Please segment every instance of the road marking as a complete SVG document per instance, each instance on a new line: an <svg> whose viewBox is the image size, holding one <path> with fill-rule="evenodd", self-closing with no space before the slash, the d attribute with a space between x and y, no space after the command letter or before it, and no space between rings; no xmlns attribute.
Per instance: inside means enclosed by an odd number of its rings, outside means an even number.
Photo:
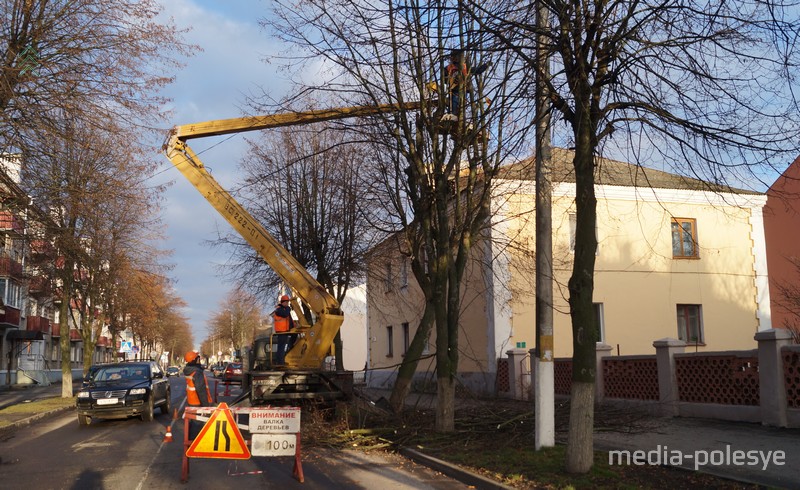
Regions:
<svg viewBox="0 0 800 490"><path fill-rule="evenodd" d="M156 461L159 457L160 453L164 447L165 442L162 440L158 448L150 462L142 473L142 477L140 481L136 487L136 490L142 490L146 482L150 472Z"/></svg>
<svg viewBox="0 0 800 490"><path fill-rule="evenodd" d="M79 451L84 449L101 448L108 447L113 445L113 443L93 442L81 442L72 446L73 451Z"/></svg>

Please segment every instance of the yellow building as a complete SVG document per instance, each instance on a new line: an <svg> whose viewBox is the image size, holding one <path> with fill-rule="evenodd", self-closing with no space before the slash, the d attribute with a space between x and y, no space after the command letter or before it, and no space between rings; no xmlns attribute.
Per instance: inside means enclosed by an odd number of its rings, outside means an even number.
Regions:
<svg viewBox="0 0 800 490"><path fill-rule="evenodd" d="M754 333L771 328L762 209L767 200L764 194L714 186L704 182L606 159L598 159L596 180L598 245L594 283L594 299L601 341L611 346L614 355L654 354L653 340L671 338L687 341L687 351L713 351L755 348ZM508 167L494 182L491 222L487 224L487 239L474 248L462 295L459 377L462 383L479 392L494 392L498 360L513 348L531 349L535 344L535 225L535 188L533 163L529 161ZM367 295L369 344L370 386L389 386L422 314L422 297L395 242L388 240L370 260ZM570 151L554 150L552 211L554 280L554 328L556 357L572 356L572 332L569 313L567 282L571 274L575 219L575 190ZM434 382L432 358L420 363L417 383ZM433 353L434 339L429 340L428 353Z"/></svg>

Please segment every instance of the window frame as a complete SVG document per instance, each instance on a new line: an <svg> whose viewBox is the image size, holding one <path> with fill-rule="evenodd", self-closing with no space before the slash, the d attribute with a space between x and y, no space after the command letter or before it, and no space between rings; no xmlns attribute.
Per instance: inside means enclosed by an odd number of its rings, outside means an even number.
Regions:
<svg viewBox="0 0 800 490"><path fill-rule="evenodd" d="M402 326L403 344L403 349L402 356L405 356L408 351L410 344L410 327L408 322L404 322L400 325Z"/></svg>
<svg viewBox="0 0 800 490"><path fill-rule="evenodd" d="M678 338L683 341L688 345L705 345L704 330L702 310L702 305L696 304L676 304L676 317L678 333ZM691 333L693 316L697 333L697 339L691 340Z"/></svg>
<svg viewBox="0 0 800 490"><path fill-rule="evenodd" d="M673 259L699 259L699 244L697 222L696 218L681 218L673 217L671 220L670 234L671 238L672 252ZM686 230L684 228L685 223L690 225L689 236L691 240L692 248L692 254L687 254L684 249L684 245L687 243L685 239ZM676 245L680 248L676 251Z"/></svg>
<svg viewBox="0 0 800 490"><path fill-rule="evenodd" d="M393 291L393 284L394 280L393 275L392 264L390 261L385 263L385 276L384 280L385 292L389 292Z"/></svg>
<svg viewBox="0 0 800 490"><path fill-rule="evenodd" d="M605 342L605 336L604 313L604 304L601 302L593 302L593 307L595 315L597 326L598 335L597 342Z"/></svg>
<svg viewBox="0 0 800 490"><path fill-rule="evenodd" d="M389 325L386 328L387 338L386 336L387 342L387 353L386 357L389 358L393 357L394 352L393 343L393 326Z"/></svg>
<svg viewBox="0 0 800 490"><path fill-rule="evenodd" d="M401 262L400 267L400 289L404 289L408 287L408 260L404 258Z"/></svg>

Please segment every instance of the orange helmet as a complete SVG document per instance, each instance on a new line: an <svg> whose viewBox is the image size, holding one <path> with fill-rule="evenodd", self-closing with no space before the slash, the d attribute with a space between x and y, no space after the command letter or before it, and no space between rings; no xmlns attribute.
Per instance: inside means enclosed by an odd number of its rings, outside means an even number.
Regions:
<svg viewBox="0 0 800 490"><path fill-rule="evenodd" d="M191 362L198 358L200 355L198 352L194 351L189 351L185 354L184 358L186 362Z"/></svg>
<svg viewBox="0 0 800 490"><path fill-rule="evenodd" d="M280 302L286 301L290 301L290 297L288 295L284 295L280 297Z"/></svg>

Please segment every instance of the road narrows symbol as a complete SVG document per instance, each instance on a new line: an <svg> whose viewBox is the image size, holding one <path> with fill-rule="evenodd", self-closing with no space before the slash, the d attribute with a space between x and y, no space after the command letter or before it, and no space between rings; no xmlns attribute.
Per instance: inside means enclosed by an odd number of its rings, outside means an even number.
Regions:
<svg viewBox="0 0 800 490"><path fill-rule="evenodd" d="M193 457L237 459L250 459L250 452L226 403L221 403L214 411L186 452L186 456Z"/></svg>

